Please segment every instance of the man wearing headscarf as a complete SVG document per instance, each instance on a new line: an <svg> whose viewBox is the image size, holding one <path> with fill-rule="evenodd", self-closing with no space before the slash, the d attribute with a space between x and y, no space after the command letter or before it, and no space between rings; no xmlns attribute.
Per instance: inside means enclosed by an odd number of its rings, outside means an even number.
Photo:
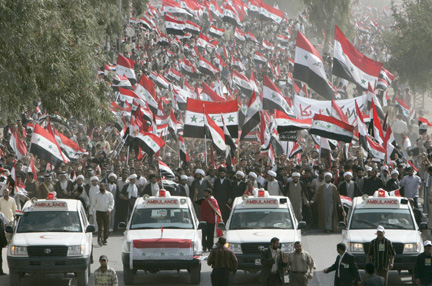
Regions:
<svg viewBox="0 0 432 286"><path fill-rule="evenodd" d="M304 192L305 188L300 179L301 174L297 172L293 172L295 173L292 173L292 181L289 181L286 186L285 191L286 194L289 198L293 207L295 215L298 221L302 221L303 219L303 206L308 205L309 203Z"/></svg>
<svg viewBox="0 0 432 286"><path fill-rule="evenodd" d="M37 191L38 195L38 199L46 199L49 192L54 192L54 188L51 182L51 176L50 174L46 174L44 177L44 182L38 186Z"/></svg>
<svg viewBox="0 0 432 286"><path fill-rule="evenodd" d="M268 191L269 195L280 196L284 195L283 194L282 192L283 188L281 182L277 181L276 178L277 175L275 171L269 170L268 173L267 180L264 185L264 189L265 189Z"/></svg>
<svg viewBox="0 0 432 286"><path fill-rule="evenodd" d="M391 173L391 177L387 182L385 186L385 190L389 192L400 189L399 172L396 170L392 170Z"/></svg>
<svg viewBox="0 0 432 286"><path fill-rule="evenodd" d="M318 210L318 227L328 233L332 231L337 231L338 223L339 220L338 215L338 210L342 208L341 202L339 194L335 185L331 183L332 178L332 174L328 171L324 176L325 180L325 184L318 189L313 198L311 202L312 204L316 202Z"/></svg>
<svg viewBox="0 0 432 286"><path fill-rule="evenodd" d="M111 211L110 218L110 227L113 231L117 231L117 226L115 222L116 212L117 205L119 200L119 189L116 183L117 181L117 177L114 173L110 173L108 176L108 183L106 187L107 191L113 194L114 202L115 202L113 210Z"/></svg>
<svg viewBox="0 0 432 286"><path fill-rule="evenodd" d="M206 179L205 178L205 174L204 170L200 169L196 169L195 171L194 180L191 185L191 195L193 200L194 191L198 191L197 196L198 198L203 197L204 197L204 191L209 188L212 189L213 187L211 183ZM194 205L195 211L198 217L200 216L200 209L199 205L194 202Z"/></svg>
<svg viewBox="0 0 432 286"><path fill-rule="evenodd" d="M245 176L244 172L241 171L237 171L235 175L236 178L235 179L232 183L232 188L231 197L234 202L234 200L235 198L243 195L246 189L246 184L244 181Z"/></svg>
<svg viewBox="0 0 432 286"><path fill-rule="evenodd" d="M338 189L339 194L345 196L349 197L352 199L355 197L363 195L362 194L357 185L353 180L352 182L352 173L350 172L345 172L344 175L344 181L339 184Z"/></svg>
<svg viewBox="0 0 432 286"><path fill-rule="evenodd" d="M95 199L96 195L99 191L99 178L96 176L92 176L90 179L90 185L88 189L88 194L90 205L90 206L94 204ZM97 230L96 218L94 217L90 217L89 222L95 226Z"/></svg>
<svg viewBox="0 0 432 286"><path fill-rule="evenodd" d="M132 174L127 178L129 182L129 183L124 186L119 196L119 198L125 202L129 202L126 207L126 204L122 205L123 208L127 207L126 208L127 216L129 218L134 206L135 202L138 197L138 188L136 185L137 174ZM121 211L124 212L124 209Z"/></svg>
<svg viewBox="0 0 432 286"><path fill-rule="evenodd" d="M57 198L63 198L67 199L68 198L72 198L73 194L73 185L71 181L67 178L67 176L66 172L62 171L63 172L59 172L59 181L56 182L54 189L55 190L57 194Z"/></svg>

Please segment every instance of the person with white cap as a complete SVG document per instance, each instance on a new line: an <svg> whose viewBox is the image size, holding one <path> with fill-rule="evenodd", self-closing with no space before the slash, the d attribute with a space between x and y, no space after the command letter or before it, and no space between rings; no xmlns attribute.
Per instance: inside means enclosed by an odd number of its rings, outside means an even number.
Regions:
<svg viewBox="0 0 432 286"><path fill-rule="evenodd" d="M371 262L374 264L376 274L384 278L387 286L388 280L388 270L391 270L393 268L395 256L396 253L392 242L385 237L385 230L383 226L379 225L377 228L377 238L376 238L370 242L369 248L366 259L366 263Z"/></svg>
<svg viewBox="0 0 432 286"><path fill-rule="evenodd" d="M244 181L245 176L244 172L239 170L235 174L235 180L232 182L232 186L231 197L233 201L235 198L243 195L246 189L246 184Z"/></svg>
<svg viewBox="0 0 432 286"><path fill-rule="evenodd" d="M72 198L73 194L73 184L67 177L67 176L66 172L62 171L58 173L59 180L55 183L54 189L57 194L57 198L63 198L67 199L68 198Z"/></svg>
<svg viewBox="0 0 432 286"><path fill-rule="evenodd" d="M266 173L268 173L267 180L264 185L264 189L265 189L268 191L269 195L280 196L284 195L283 194L282 192L283 188L282 184L277 180L276 181L276 177L277 175L275 171L270 170Z"/></svg>
<svg viewBox="0 0 432 286"><path fill-rule="evenodd" d="M261 184L258 183L257 180L258 177L256 173L254 172L249 172L248 177L248 181L250 181L253 185L254 188L261 188Z"/></svg>
<svg viewBox="0 0 432 286"><path fill-rule="evenodd" d="M129 183L124 186L119 196L120 200L127 201L128 203L128 208L127 206L128 212L128 218L129 218L133 208L136 200L138 197L138 188L136 185L137 174L131 174L128 178Z"/></svg>
<svg viewBox="0 0 432 286"><path fill-rule="evenodd" d="M305 192L305 186L300 180L301 174L295 171L292 175L292 180L289 181L286 186L284 192L289 198L293 207L295 215L298 221L303 221L303 208L309 204Z"/></svg>
<svg viewBox="0 0 432 286"><path fill-rule="evenodd" d="M191 195L190 189L188 183L188 179L187 175L182 175L180 176L179 187L179 194L180 196L191 197L192 193Z"/></svg>
<svg viewBox="0 0 432 286"><path fill-rule="evenodd" d="M194 180L191 185L192 197L197 190L198 192L197 197L204 197L204 191L209 188L213 190L213 185L205 178L205 174L204 170L200 169L196 169L195 172L194 176ZM198 217L200 216L200 209L199 205L194 202L194 207Z"/></svg>
<svg viewBox="0 0 432 286"><path fill-rule="evenodd" d="M115 222L116 212L117 205L119 200L119 196L120 192L116 182L117 182L117 175L111 172L108 176L108 182L106 187L108 192L112 193L114 199L115 205L112 211L111 210L110 221L110 230L115 231L117 231L117 226Z"/></svg>
<svg viewBox="0 0 432 286"><path fill-rule="evenodd" d="M340 211L344 214L339 194L335 185L331 183L332 173L326 172L324 175L326 183L318 189L311 201L312 204L317 202L318 227L328 233L332 231L337 231L338 227L339 217L338 212Z"/></svg>
<svg viewBox="0 0 432 286"><path fill-rule="evenodd" d="M432 243L430 240L426 240L425 242L424 240L424 252L418 255L415 266L414 273L417 285L426 286L431 286L432 284Z"/></svg>
<svg viewBox="0 0 432 286"><path fill-rule="evenodd" d="M400 189L400 182L398 176L399 178L399 172L396 170L392 170L391 173L391 177L387 182L385 186L385 190L389 192Z"/></svg>
<svg viewBox="0 0 432 286"><path fill-rule="evenodd" d="M388 167L385 165L384 165L380 167L380 173L379 177L385 186L385 184L386 184L389 179L390 181L391 176L390 176Z"/></svg>
<svg viewBox="0 0 432 286"><path fill-rule="evenodd" d="M344 173L344 181L339 184L338 189L339 194L345 196L349 197L352 199L355 197L363 195L362 194L357 185L353 180L352 182L352 173L348 171Z"/></svg>

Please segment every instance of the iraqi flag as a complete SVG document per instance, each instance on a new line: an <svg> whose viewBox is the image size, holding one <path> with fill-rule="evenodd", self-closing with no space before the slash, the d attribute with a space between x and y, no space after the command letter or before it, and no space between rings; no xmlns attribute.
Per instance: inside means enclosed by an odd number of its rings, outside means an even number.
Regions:
<svg viewBox="0 0 432 286"><path fill-rule="evenodd" d="M135 85L136 81L136 77L134 69L135 61L131 60L132 59L127 58L120 54L119 55L118 53L116 74L120 76L125 76L128 78L132 85Z"/></svg>
<svg viewBox="0 0 432 286"><path fill-rule="evenodd" d="M383 68L382 69L380 73L376 89L384 90L384 92L393 81L394 79L395 78L393 74L392 74L387 70Z"/></svg>
<svg viewBox="0 0 432 286"><path fill-rule="evenodd" d="M305 36L301 33L297 31L297 37L295 53L295 59L293 77L305 83L317 93L327 99L334 99L334 92L328 81L321 56L318 52Z"/></svg>
<svg viewBox="0 0 432 286"><path fill-rule="evenodd" d="M366 138L368 146L368 152L372 157L377 158L381 160L385 160L386 150L378 143L374 141L369 137L371 136L366 136Z"/></svg>
<svg viewBox="0 0 432 286"><path fill-rule="evenodd" d="M244 31L243 31L237 27L235 29L235 33L234 35L236 39L242 42L244 42L246 40L246 36Z"/></svg>
<svg viewBox="0 0 432 286"><path fill-rule="evenodd" d="M356 84L364 90L368 90L368 84L375 86L382 68L382 63L373 60L367 57L357 50L351 42L350 43L339 28L335 25L334 55L333 60L333 74Z"/></svg>
<svg viewBox="0 0 432 286"><path fill-rule="evenodd" d="M205 124L208 134L207 134L211 139L212 141L214 146L218 152L223 152L226 150L225 137L224 132L214 121L206 112L205 117ZM216 115L214 118L216 119Z"/></svg>
<svg viewBox="0 0 432 286"><path fill-rule="evenodd" d="M180 160L185 163L189 162L190 160L187 152L186 145L185 145L183 137L180 134L178 137L179 146Z"/></svg>
<svg viewBox="0 0 432 286"><path fill-rule="evenodd" d="M408 119L410 116L410 109L406 103L401 99L395 98L396 102L396 103L399 107L402 112L403 115Z"/></svg>
<svg viewBox="0 0 432 286"><path fill-rule="evenodd" d="M253 59L257 64L261 64L266 65L268 61L265 57L265 56L260 53L256 51L255 52L253 58Z"/></svg>
<svg viewBox="0 0 432 286"><path fill-rule="evenodd" d="M61 140L57 140L59 145L68 158L72 160L73 159L79 159L78 154L86 152L80 148L77 143L73 141L63 134L57 131L55 132L56 138L60 139Z"/></svg>
<svg viewBox="0 0 432 286"><path fill-rule="evenodd" d="M194 23L189 20L187 20L185 24L185 31L194 35L199 35L201 32L201 26L198 25Z"/></svg>
<svg viewBox="0 0 432 286"><path fill-rule="evenodd" d="M303 150L301 146L296 142L291 141L287 143L289 144L288 148L288 155L290 159L294 158L297 154L299 154L304 151Z"/></svg>
<svg viewBox="0 0 432 286"><path fill-rule="evenodd" d="M223 29L219 29L212 25L209 30L208 34L213 37L216 38L221 38L224 34L225 30Z"/></svg>
<svg viewBox="0 0 432 286"><path fill-rule="evenodd" d="M201 73L209 75L214 77L219 71L219 69L217 68L212 64L204 58L201 55L200 57L198 67L198 68Z"/></svg>
<svg viewBox="0 0 432 286"><path fill-rule="evenodd" d="M25 157L27 153L27 149L23 140L20 139L16 131L13 131L10 137L9 144L12 149L15 153L18 159L20 160L24 157Z"/></svg>
<svg viewBox="0 0 432 286"><path fill-rule="evenodd" d="M275 110L275 121L277 128L277 130L279 133L287 131L293 131L305 129L310 129L312 125L312 119L297 119L290 117L283 112L279 111L280 110Z"/></svg>
<svg viewBox="0 0 432 286"><path fill-rule="evenodd" d="M180 65L182 72L190 77L195 78L199 77L199 73L200 74L196 67L188 60L184 57L181 62Z"/></svg>
<svg viewBox="0 0 432 286"><path fill-rule="evenodd" d="M213 39L202 34L200 34L197 40L197 46L202 48L203 49L209 48L214 49L217 47L218 43L217 41Z"/></svg>
<svg viewBox="0 0 432 286"><path fill-rule="evenodd" d="M235 9L229 4L227 3L226 2L224 7L223 14L223 21L231 24L235 26L242 26L241 20Z"/></svg>
<svg viewBox="0 0 432 286"><path fill-rule="evenodd" d="M142 99L147 102L149 106L157 110L158 106L157 100L157 96L154 82L151 80L143 73L137 86L135 90L135 93Z"/></svg>
<svg viewBox="0 0 432 286"><path fill-rule="evenodd" d="M261 18L265 20L270 20L275 22L279 25L282 21L284 17L284 13L280 10L268 4L267 4L263 1L261 1L261 8L259 13Z"/></svg>
<svg viewBox="0 0 432 286"><path fill-rule="evenodd" d="M180 3L179 3L174 0L163 0L162 3L162 9L164 13L170 13L173 15L182 17L193 16L190 13L180 6Z"/></svg>
<svg viewBox="0 0 432 286"><path fill-rule="evenodd" d="M162 139L158 136L152 133L144 132L139 132L133 140L132 142L132 146L134 146L136 151L138 151L139 147L151 157L155 154L160 151L160 150L165 144L164 140Z"/></svg>
<svg viewBox="0 0 432 286"><path fill-rule="evenodd" d="M158 160L159 171L162 177L174 179L175 177L174 173L173 172L170 168L170 167L160 160Z"/></svg>
<svg viewBox="0 0 432 286"><path fill-rule="evenodd" d="M203 81L202 87L202 91L201 89L200 96L201 100L205 101L218 102L224 102L226 101L225 98L224 98L220 96L214 91L204 82Z"/></svg>
<svg viewBox="0 0 432 286"><path fill-rule="evenodd" d="M164 15L165 25L167 34L180 35L184 35L185 26L185 22L181 21L178 20L172 17L167 14Z"/></svg>
<svg viewBox="0 0 432 286"><path fill-rule="evenodd" d="M265 40L264 39L262 44L263 48L271 51L274 51L274 46L269 42Z"/></svg>
<svg viewBox="0 0 432 286"><path fill-rule="evenodd" d="M326 138L341 141L347 143L351 143L353 135L354 127L345 122L336 119L332 117L320 114L315 114L313 120L312 125L310 130L310 134L314 134Z"/></svg>
<svg viewBox="0 0 432 286"><path fill-rule="evenodd" d="M242 128L240 140L244 140L247 135L260 123L260 115L259 111L262 110L262 104L259 96L255 96L257 95L254 91L253 93L247 104L247 109L246 118Z"/></svg>
<svg viewBox="0 0 432 286"><path fill-rule="evenodd" d="M180 260L188 260L192 261L193 257L193 247L191 239L154 238L152 239L145 239L133 240L132 242L130 254L130 268L133 269L133 261L144 260L173 260L171 259ZM161 236L164 230L167 233L172 232L173 237L178 230L166 229L161 228ZM170 200L169 196L168 198L159 198L158 201L165 200Z"/></svg>
<svg viewBox="0 0 432 286"><path fill-rule="evenodd" d="M250 32L247 32L245 36L246 38L247 39L257 44L259 43L255 36Z"/></svg>
<svg viewBox="0 0 432 286"><path fill-rule="evenodd" d="M253 88L249 80L244 74L240 73L234 69L231 75L231 79L233 84L234 84L234 87L238 89L243 93L248 96L249 96L252 94L253 90Z"/></svg>
<svg viewBox="0 0 432 286"><path fill-rule="evenodd" d="M288 36L284 36L280 34L277 35L277 40L279 41L280 45L284 46L288 46L288 44L290 37ZM297 40L298 42L298 37Z"/></svg>
<svg viewBox="0 0 432 286"><path fill-rule="evenodd" d="M170 68L169 73L168 71L167 78L168 78L172 80L176 81L180 83L183 78L183 76L180 72L173 68Z"/></svg>
<svg viewBox="0 0 432 286"><path fill-rule="evenodd" d="M60 149L54 136L49 132L36 123L35 127L32 135L31 142L30 152L39 158L44 160L55 166L59 166L60 164L69 162L69 160L64 157Z"/></svg>
<svg viewBox="0 0 432 286"><path fill-rule="evenodd" d="M204 112L208 114L215 122L219 127L223 126L222 120L220 116L222 115L225 121L225 123L233 138L238 138L238 106L236 100L221 102L212 102L196 100L188 97L184 123L184 137L200 138L204 138L204 133L205 119Z"/></svg>
<svg viewBox="0 0 432 286"><path fill-rule="evenodd" d="M230 158L234 158L235 152L237 148L237 147L228 130L224 122L223 117L222 120L223 124L224 140L227 147L228 145L229 149L230 150L226 150L227 152L229 151L229 154ZM228 160L229 163L232 160Z"/></svg>
<svg viewBox="0 0 432 286"><path fill-rule="evenodd" d="M289 115L289 114L293 114L293 111L284 98L281 92L269 78L265 75L264 74L263 83L263 108L271 111L272 112L275 110L279 110Z"/></svg>
<svg viewBox="0 0 432 286"><path fill-rule="evenodd" d="M419 117L418 119L419 123L419 125L423 124L423 123L427 125L428 127L432 126L432 123L429 122L429 120L423 117Z"/></svg>

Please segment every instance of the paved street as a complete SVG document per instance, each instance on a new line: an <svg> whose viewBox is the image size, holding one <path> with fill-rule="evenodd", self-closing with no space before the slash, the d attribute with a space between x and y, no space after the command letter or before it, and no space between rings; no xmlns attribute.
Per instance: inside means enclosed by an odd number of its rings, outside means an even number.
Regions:
<svg viewBox="0 0 432 286"><path fill-rule="evenodd" d="M315 231L307 231L303 236L303 247L312 254L316 264L316 274L313 280L308 284L314 286L329 286L333 285L333 281L334 273L326 275L321 271L332 264L336 257L336 244L341 241L341 234L325 234ZM145 274L140 270L135 278L135 285L189 285L189 276L186 270L182 270L178 275L176 271L167 271L155 274ZM99 247L94 239L94 256L96 261L101 254L106 254L110 260L108 264L116 269L119 279L119 285L124 285L123 280L121 257L121 244L122 236L117 235L110 238L108 246ZM41 276L36 274L31 276L27 276L22 280L24 285L28 286L41 285L45 286L52 285L76 285L76 281L71 274L66 277L62 275ZM238 272L232 283L236 285L260 285L258 281L259 274L254 274ZM389 285L411 285L411 277L406 270L400 274L395 271L391 271ZM204 263L202 268L200 285L211 285L210 278L211 269ZM8 276L0 276L0 285L8 285L9 281ZM9 272L6 261L6 249L3 249L4 271ZM98 262L91 266L92 273L98 266ZM91 275L89 285L93 285L93 275ZM362 270L362 275L364 278L364 273Z"/></svg>

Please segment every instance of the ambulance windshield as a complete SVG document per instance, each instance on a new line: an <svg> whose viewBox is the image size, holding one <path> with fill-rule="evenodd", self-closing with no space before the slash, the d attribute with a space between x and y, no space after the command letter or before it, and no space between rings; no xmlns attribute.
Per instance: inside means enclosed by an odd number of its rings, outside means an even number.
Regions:
<svg viewBox="0 0 432 286"><path fill-rule="evenodd" d="M386 229L407 229L414 230L415 226L409 209L380 209L367 208L363 209L356 209L353 214L351 222L350 229L376 229L378 225L382 225Z"/></svg>
<svg viewBox="0 0 432 286"><path fill-rule="evenodd" d="M17 230L17 233L36 232L82 232L81 224L79 219L78 212L74 211L36 211L34 212L24 212L23 216L20 218Z"/></svg>
<svg viewBox="0 0 432 286"><path fill-rule="evenodd" d="M183 208L147 208L145 209L137 209L135 213L133 214L130 226L130 229L154 229L163 227L164 228L192 229L194 228L189 209Z"/></svg>
<svg viewBox="0 0 432 286"><path fill-rule="evenodd" d="M293 229L293 225L290 214L288 209L238 209L234 211L232 216L229 228L230 230L239 229Z"/></svg>

